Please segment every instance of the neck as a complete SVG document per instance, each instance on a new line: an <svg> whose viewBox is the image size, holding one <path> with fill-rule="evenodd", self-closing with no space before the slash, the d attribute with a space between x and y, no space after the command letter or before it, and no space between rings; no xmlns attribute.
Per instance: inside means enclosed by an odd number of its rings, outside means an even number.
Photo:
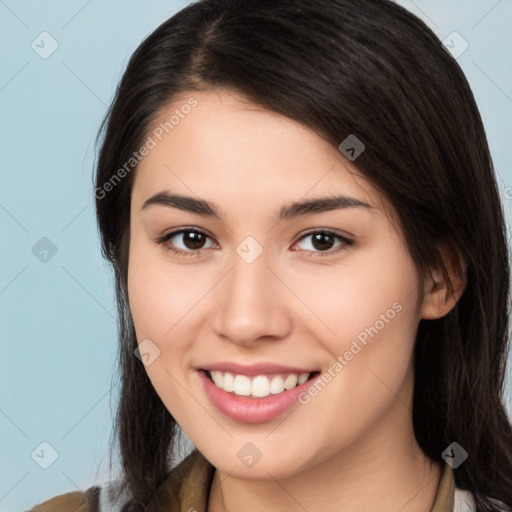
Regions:
<svg viewBox="0 0 512 512"><path fill-rule="evenodd" d="M427 457L422 451L415 438L409 409L405 415L403 410L390 423L383 422L347 447L324 460L322 464L292 476L265 480L244 480L216 470L213 478L207 512L255 512L263 510L278 512L330 511L357 512L364 510L378 510L382 512L430 512L436 496L441 474L441 466Z"/></svg>

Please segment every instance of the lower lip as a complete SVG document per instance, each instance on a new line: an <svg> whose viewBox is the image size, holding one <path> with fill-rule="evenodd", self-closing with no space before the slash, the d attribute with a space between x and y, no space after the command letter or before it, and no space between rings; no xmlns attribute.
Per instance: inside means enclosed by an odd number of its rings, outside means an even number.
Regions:
<svg viewBox="0 0 512 512"><path fill-rule="evenodd" d="M254 398L235 395L216 386L209 378L204 370L199 370L198 373L204 387L206 393L214 405L225 415L234 420L246 423L262 423L277 418L289 409L297 402L300 394L308 389L317 377L310 378L304 383L293 388L274 395L272 394L263 398Z"/></svg>

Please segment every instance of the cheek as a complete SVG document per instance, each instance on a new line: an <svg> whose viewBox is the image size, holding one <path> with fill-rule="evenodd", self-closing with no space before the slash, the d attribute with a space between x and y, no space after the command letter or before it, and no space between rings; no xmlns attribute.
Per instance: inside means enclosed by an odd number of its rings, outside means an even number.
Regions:
<svg viewBox="0 0 512 512"><path fill-rule="evenodd" d="M322 344L332 358L331 364L325 372L325 385L317 394L324 396L317 401L333 404L333 408L315 409L319 421L332 425L331 432L337 432L336 425L344 425L347 436L354 435L366 425L370 425L399 399L407 402L403 388L409 381L414 344L418 321L418 277L414 263L399 249L391 248L387 251L379 251L379 258L373 257L358 260L358 265L339 267L329 276L325 273L309 274L305 280L293 282L293 288L314 314L307 313L303 318L303 324L310 332L310 338Z"/></svg>
<svg viewBox="0 0 512 512"><path fill-rule="evenodd" d="M132 237L133 243L130 249L130 256L128 270L128 289L129 303L138 343L148 339L158 347L159 355L150 365L146 365L145 369L156 391L173 414L178 414L190 401L181 384L187 376L193 342L198 336L192 331L202 324L195 321L196 315L201 313L200 306L201 299L212 285L196 272L169 263L166 259L164 253L149 246L145 243L138 243L136 237Z"/></svg>
<svg viewBox="0 0 512 512"><path fill-rule="evenodd" d="M130 249L130 261L128 271L128 291L130 308L139 340L143 337L154 339L161 345L174 331L179 330L181 320L205 292L201 279L190 272L186 272L178 266L166 263L165 257L162 251L147 247L143 244L137 244L136 239Z"/></svg>
<svg viewBox="0 0 512 512"><path fill-rule="evenodd" d="M186 363L188 349L186 344L187 336L182 335L185 322L179 320L186 314L188 303L193 292L179 281L179 272L164 272L166 266L155 258L153 251L135 244L130 249L130 257L128 271L128 292L130 309L133 319L138 345L150 339L153 354L158 354L151 362L144 367L154 389L169 411L178 422L182 421L190 404L189 396L184 392L182 383L184 380L183 367Z"/></svg>
<svg viewBox="0 0 512 512"><path fill-rule="evenodd" d="M342 263L327 269L323 266L311 266L306 270L286 275L286 282L303 303L302 323L311 329L312 337L321 339L331 347L331 353L347 350L352 340L357 338L364 342L365 338L376 335L375 331L390 332L404 322L409 328L414 327L415 307L418 297L418 278L414 264L398 247L391 246L358 254Z"/></svg>

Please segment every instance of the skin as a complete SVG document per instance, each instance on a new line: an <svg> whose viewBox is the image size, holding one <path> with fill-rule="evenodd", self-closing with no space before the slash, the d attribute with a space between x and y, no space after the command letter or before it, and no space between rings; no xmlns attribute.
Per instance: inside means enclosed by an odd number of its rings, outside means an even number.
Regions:
<svg viewBox="0 0 512 512"><path fill-rule="evenodd" d="M160 349L160 356L145 368L154 388L190 440L216 468L208 507L208 511L345 511L418 512L431 510L439 482L441 467L426 457L417 443L412 426L413 366L412 362L415 334L420 319L442 317L453 307L464 289L464 279L454 279L456 293L450 297L440 271L433 269L433 280L421 278L396 229L399 223L390 204L377 191L339 151L306 126L251 103L234 92L222 89L183 94L157 116L155 126L164 121L193 94L199 104L140 162L132 189L128 281L129 300L138 341L149 339ZM237 423L219 412L204 393L196 369L216 361L273 362L327 371L338 355L343 355L360 332L372 325L397 301L403 307L307 405L296 403L290 413L269 422L254 424ZM276 222L278 209L294 201L325 196L336 192L368 202L373 208L344 208ZM210 201L223 213L222 221L162 205L142 206L149 197L163 190ZM199 229L207 234L201 256L178 256L154 239L184 227ZM340 242L332 238L332 247L313 244L313 238L304 235L323 228L356 241L337 253ZM235 249L249 235L263 248L263 253L249 265ZM249 441L263 454L255 465L246 468L236 454ZM166 244L193 253L189 238L178 235ZM448 266L454 256L442 248Z"/></svg>

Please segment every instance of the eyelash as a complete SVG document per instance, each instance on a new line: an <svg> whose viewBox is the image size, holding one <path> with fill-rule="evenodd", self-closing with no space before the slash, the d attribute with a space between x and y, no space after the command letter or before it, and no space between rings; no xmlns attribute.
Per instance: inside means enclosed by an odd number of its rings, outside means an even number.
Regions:
<svg viewBox="0 0 512 512"><path fill-rule="evenodd" d="M164 235L155 239L156 244L163 245L166 250L169 250L178 255L200 257L202 253L207 249L202 249L185 251L166 244L170 239L180 234L191 232L201 234L208 238L211 238L204 232L197 229L188 229L184 228ZM302 236L298 241L300 241L312 235L318 234L329 235L343 243L337 249L325 251L305 251L312 253L310 256L315 257L317 256L322 257L331 256L348 249L348 247L354 245L354 241L331 231L321 229L309 232Z"/></svg>

